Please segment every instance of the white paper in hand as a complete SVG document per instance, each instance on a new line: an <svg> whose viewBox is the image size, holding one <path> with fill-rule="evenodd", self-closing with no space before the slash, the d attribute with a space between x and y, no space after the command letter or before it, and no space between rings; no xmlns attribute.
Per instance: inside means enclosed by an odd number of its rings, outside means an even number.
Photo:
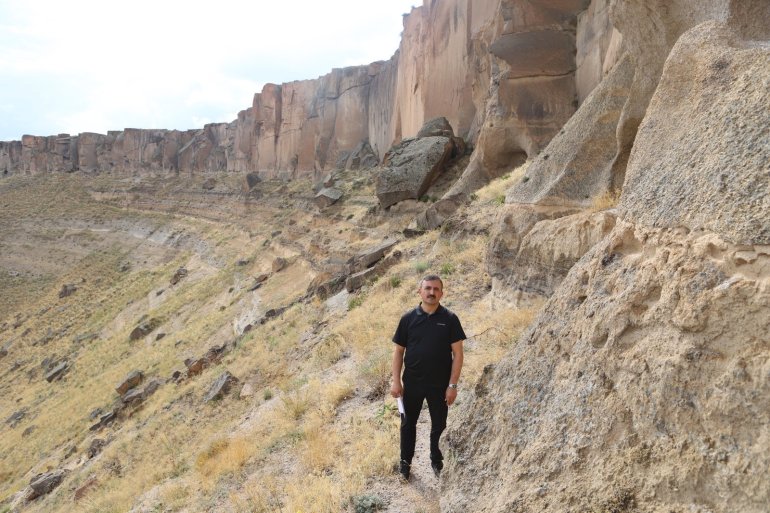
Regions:
<svg viewBox="0 0 770 513"><path fill-rule="evenodd" d="M406 414L405 413L405 411L402 397L398 397L397 400L397 404L399 413L402 415Z"/></svg>

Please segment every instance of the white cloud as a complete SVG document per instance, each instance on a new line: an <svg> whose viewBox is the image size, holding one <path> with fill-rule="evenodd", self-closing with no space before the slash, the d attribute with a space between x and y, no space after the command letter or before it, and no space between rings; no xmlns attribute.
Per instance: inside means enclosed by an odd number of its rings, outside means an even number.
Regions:
<svg viewBox="0 0 770 513"><path fill-rule="evenodd" d="M280 2L221 0L214 2L167 0L136 0L120 3L89 0L58 1L52 0L6 0L0 3L0 101L12 107L13 115L0 118L0 140L17 139L24 133L45 134L116 130L128 127L197 128L200 120L231 121L240 110L250 107L253 95L265 83L314 78L338 67L387 59L396 51L402 26L401 16L416 2L399 0L284 1ZM229 112L227 120L217 117Z"/></svg>

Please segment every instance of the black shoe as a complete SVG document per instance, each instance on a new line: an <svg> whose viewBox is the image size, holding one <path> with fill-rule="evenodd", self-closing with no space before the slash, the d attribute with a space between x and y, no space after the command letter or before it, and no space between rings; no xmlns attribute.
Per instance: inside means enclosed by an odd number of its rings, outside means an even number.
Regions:
<svg viewBox="0 0 770 513"><path fill-rule="evenodd" d="M410 471L411 465L405 461L401 459L399 467L399 472L401 476L401 477L404 481L408 481L410 476Z"/></svg>
<svg viewBox="0 0 770 513"><path fill-rule="evenodd" d="M431 462L431 466L436 477L438 478L440 475L443 468L443 461L439 460Z"/></svg>

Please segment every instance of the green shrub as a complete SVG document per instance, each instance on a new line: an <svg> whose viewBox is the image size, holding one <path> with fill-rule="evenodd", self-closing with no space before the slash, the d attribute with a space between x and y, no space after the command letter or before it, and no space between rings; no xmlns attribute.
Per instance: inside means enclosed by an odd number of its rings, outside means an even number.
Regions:
<svg viewBox="0 0 770 513"><path fill-rule="evenodd" d="M421 274L428 270L430 266L428 262L422 261L417 261L414 266L416 271Z"/></svg>

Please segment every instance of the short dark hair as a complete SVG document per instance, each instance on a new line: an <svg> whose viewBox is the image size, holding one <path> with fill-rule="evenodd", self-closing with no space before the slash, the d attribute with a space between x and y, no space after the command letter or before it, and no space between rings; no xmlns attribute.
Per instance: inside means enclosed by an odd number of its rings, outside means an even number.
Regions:
<svg viewBox="0 0 770 513"><path fill-rule="evenodd" d="M428 274L423 277L420 282L419 285L420 289L422 286L423 282L428 281L438 281L441 283L441 287L443 290L443 282L439 275L435 274Z"/></svg>

